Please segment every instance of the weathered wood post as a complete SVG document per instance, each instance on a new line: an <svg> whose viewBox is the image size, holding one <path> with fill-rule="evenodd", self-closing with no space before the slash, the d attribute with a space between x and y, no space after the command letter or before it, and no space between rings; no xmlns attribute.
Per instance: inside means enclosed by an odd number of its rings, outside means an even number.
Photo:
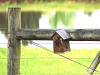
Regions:
<svg viewBox="0 0 100 75"><path fill-rule="evenodd" d="M88 69L88 73L91 75L92 75L95 70L100 62L100 50L96 56Z"/></svg>
<svg viewBox="0 0 100 75"><path fill-rule="evenodd" d="M21 46L20 41L19 39L14 36L16 35L14 35L17 30L21 28L21 13L20 8L9 8L8 11L8 49L7 64L7 75L19 75L20 71L20 50Z"/></svg>

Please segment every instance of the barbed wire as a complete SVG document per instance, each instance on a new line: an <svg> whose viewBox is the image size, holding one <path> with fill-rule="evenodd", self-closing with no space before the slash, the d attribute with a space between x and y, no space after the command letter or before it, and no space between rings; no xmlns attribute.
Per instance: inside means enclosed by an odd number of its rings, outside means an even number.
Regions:
<svg viewBox="0 0 100 75"><path fill-rule="evenodd" d="M99 73L100 75L100 71L93 69L89 67L76 61L72 59L62 55L57 53L57 55L59 55L61 57L71 61L80 65L87 68L90 68L90 69L95 71ZM43 49L53 53L52 50L49 49L37 43L30 40L29 41L30 43ZM22 39L18 37L13 34L9 33L7 33L13 36L18 39ZM72 74L71 72L70 74ZM80 74L80 73L79 72L79 74ZM87 73L86 72L86 74L87 74Z"/></svg>
<svg viewBox="0 0 100 75"><path fill-rule="evenodd" d="M51 57L35 57L33 58L19 58L22 59L38 59L36 58L40 59L38 58L42 59L40 58L44 59L42 58L47 59L45 58L49 59L47 58L52 59L65 59L63 58ZM78 59L82 60L87 59L87 60L90 59L91 60L95 58L69 58L72 59ZM1 59L8 59L6 58L0 58Z"/></svg>
<svg viewBox="0 0 100 75"><path fill-rule="evenodd" d="M60 75L65 74L88 74L86 73L19 73L22 74L62 74ZM100 74L100 73L93 73L96 74Z"/></svg>
<svg viewBox="0 0 100 75"><path fill-rule="evenodd" d="M20 58L23 59L32 59L43 58L50 58L53 59L51 58L58 59L64 59L64 58L52 57L37 57L33 58ZM93 58L70 58L73 59L95 59Z"/></svg>
<svg viewBox="0 0 100 75"><path fill-rule="evenodd" d="M96 70L93 69L87 66L76 61L72 59L62 55L57 53L57 55L58 55L64 58L69 60L82 66L90 69L100 73L100 71ZM43 49L53 53L51 50L37 43L30 41L30 42L34 44L32 45L35 45L41 48L43 48Z"/></svg>
<svg viewBox="0 0 100 75"><path fill-rule="evenodd" d="M69 43L72 44L100 44L100 43ZM52 43L40 43L42 42L38 43L39 44L54 44ZM9 44L7 43L0 43L1 44ZM21 44L22 44L22 43L21 42Z"/></svg>
<svg viewBox="0 0 100 75"><path fill-rule="evenodd" d="M73 75L78 74L87 75L87 73L18 73L21 74L44 74L42 75L47 74L52 75L53 74L57 74L61 75L66 74L75 74ZM6 73L0 73L1 74L8 74ZM93 73L96 74L100 74L100 73Z"/></svg>

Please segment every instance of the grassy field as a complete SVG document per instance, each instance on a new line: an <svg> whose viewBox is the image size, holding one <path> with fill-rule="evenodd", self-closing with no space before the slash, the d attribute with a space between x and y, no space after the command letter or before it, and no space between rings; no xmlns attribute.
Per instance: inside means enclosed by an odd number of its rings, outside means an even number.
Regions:
<svg viewBox="0 0 100 75"><path fill-rule="evenodd" d="M85 75L90 75L87 72L87 68L80 65L69 60L63 58L57 55L45 50L38 48L34 48L22 47L21 52L21 58L20 71L21 75L82 75L80 74ZM78 62L87 66L89 66L91 63L93 59L99 50L97 49L90 50L82 49L81 50L77 49L72 49L72 51L68 53L64 54L63 55L72 59ZM6 62L7 54L7 49L3 48L0 48L0 75L3 74L1 75L6 75L5 72L6 74L6 70L7 60ZM100 65L99 65L96 70L100 71ZM96 71L93 75L99 75Z"/></svg>
<svg viewBox="0 0 100 75"><path fill-rule="evenodd" d="M100 3L93 3L79 2L47 2L49 3L45 2L43 3L41 2L37 3L32 3L34 4L30 3L32 4L24 3L18 5L16 4L9 4L11 5L7 4L0 4L0 12L7 11L9 7L19 7L23 10L21 11L40 11L49 12L53 10L59 11L63 11L66 12L64 11L70 12L74 12L78 10L82 10L85 11L90 12L94 10L100 9Z"/></svg>

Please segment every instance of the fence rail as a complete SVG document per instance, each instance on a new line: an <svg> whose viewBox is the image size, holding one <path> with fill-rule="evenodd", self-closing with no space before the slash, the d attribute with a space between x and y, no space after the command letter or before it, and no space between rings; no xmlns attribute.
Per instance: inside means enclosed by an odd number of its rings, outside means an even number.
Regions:
<svg viewBox="0 0 100 75"><path fill-rule="evenodd" d="M52 40L51 38L52 36L55 32L55 30L48 30L48 29L46 30L42 29L44 30L40 29L39 30L37 29L38 30L32 29L21 29L21 9L19 8L9 8L8 11L8 48L7 52L8 50L7 61L7 75L19 75L20 73L20 61L21 49L21 45L20 40ZM71 38L70 41L100 41L100 30L98 29L68 29L70 30L65 30L70 34ZM60 54L56 54L63 58L67 59L82 66L86 68L88 68L88 66L82 64L76 61L64 56ZM34 42L31 44L33 44L50 52L53 52L49 50L51 49L49 49L44 47ZM100 71L95 70L95 71L100 73ZM23 74L25 74L24 72ZM44 72L43 74L45 74ZM78 74L77 72L76 74ZM83 72L82 74L84 74Z"/></svg>
<svg viewBox="0 0 100 75"><path fill-rule="evenodd" d="M28 40L52 40L52 38L51 38L53 34L54 34L56 30L51 30L53 29L49 30L51 29L20 29L15 33L16 37L17 37L21 39ZM70 41L100 41L100 34L99 36L100 32L100 29L72 29L68 30L65 30L70 34L71 38Z"/></svg>

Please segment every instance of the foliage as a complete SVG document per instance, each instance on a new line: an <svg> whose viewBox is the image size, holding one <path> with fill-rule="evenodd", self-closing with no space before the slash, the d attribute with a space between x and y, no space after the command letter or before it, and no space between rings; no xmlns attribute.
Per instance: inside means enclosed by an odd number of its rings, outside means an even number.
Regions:
<svg viewBox="0 0 100 75"><path fill-rule="evenodd" d="M23 3L18 5L16 4L10 4L8 3L4 4L0 4L0 12L3 11L7 11L8 7L20 7L22 11L38 11L49 12L53 10L59 11L70 12L74 12L78 10L88 11L89 12L95 10L100 9L100 3L99 2L97 3L93 3L79 2L75 3L77 2L61 2L63 3L59 2L47 2L41 3L43 2L35 3L37 2L33 3L30 4L28 3Z"/></svg>
<svg viewBox="0 0 100 75"><path fill-rule="evenodd" d="M96 2L100 2L99 0L0 0L1 3L7 3L5 2L13 3L17 3L18 4L24 2L32 3L37 2L55 2L53 1L60 2L69 2L67 1L74 2L91 2L89 3L93 2L91 3Z"/></svg>
<svg viewBox="0 0 100 75"><path fill-rule="evenodd" d="M56 12L56 13L52 15L52 13L49 17L49 22L52 28L55 28L53 29L57 28L59 22L63 22L62 23L65 27L72 26L74 25L72 23L74 22L72 22L75 16L75 13L69 12Z"/></svg>
<svg viewBox="0 0 100 75"><path fill-rule="evenodd" d="M26 74L31 75L32 73L36 74L36 75L40 73L46 75L49 73L49 74L54 75L62 75L64 73L70 73L66 75L74 75L73 73L77 73L75 74L76 75L76 74L79 75L81 74L77 74L79 73L87 75L90 75L87 72L87 68L84 67L69 60L63 58L57 55L42 49L38 48L34 48L22 47L21 52L21 57L20 72L22 74ZM99 49L90 49L92 50L86 49L72 49L72 51L68 53L64 54L63 55L72 59L78 62L87 66L89 66L91 63L96 54L97 54L98 50ZM2 68L0 68L0 73L5 73L6 73L7 69L6 71L7 61L6 62L7 53L7 49L3 48L0 48L0 63ZM100 66L98 66L97 69L98 71L100 68ZM55 73L61 73L59 74L53 74ZM99 75L95 73L94 75ZM6 59L2 59L3 58L4 58ZM3 74L5 75L7 74Z"/></svg>

